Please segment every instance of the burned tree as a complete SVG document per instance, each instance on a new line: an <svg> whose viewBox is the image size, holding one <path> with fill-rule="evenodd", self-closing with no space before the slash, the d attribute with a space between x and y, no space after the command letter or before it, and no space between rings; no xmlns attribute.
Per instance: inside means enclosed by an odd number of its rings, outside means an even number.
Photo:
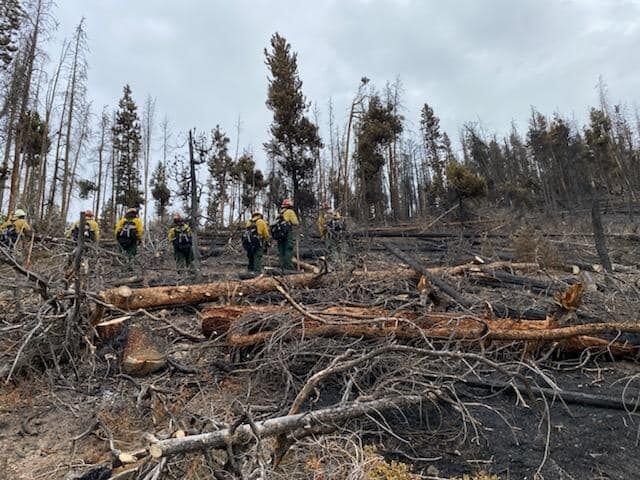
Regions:
<svg viewBox="0 0 640 480"><path fill-rule="evenodd" d="M18 43L17 37L23 17L24 13L19 0L5 0L0 5L0 62L2 62L2 69L6 69L12 61L18 49L17 43Z"/></svg>

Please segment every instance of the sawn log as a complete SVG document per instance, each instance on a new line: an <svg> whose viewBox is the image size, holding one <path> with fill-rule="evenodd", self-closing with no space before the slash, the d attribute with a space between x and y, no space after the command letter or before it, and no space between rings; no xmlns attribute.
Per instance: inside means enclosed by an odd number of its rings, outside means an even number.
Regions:
<svg viewBox="0 0 640 480"><path fill-rule="evenodd" d="M282 283L292 288L312 288L330 284L341 279L336 273L324 274L306 273L279 277L270 277L262 276L247 280L233 280L184 286L167 286L132 289L126 286L105 290L100 294L102 301L118 309L130 311L158 307L206 303L222 298L234 298L250 295L272 292ZM377 271L356 271L352 273L353 278L364 281L403 280L417 280L419 276L413 268L400 268ZM508 266L519 269L537 268L535 263L514 264L498 262L494 264L481 265L467 264L450 267L425 268L421 271L430 274L446 273L451 274L460 274L470 270L474 271L487 271Z"/></svg>
<svg viewBox="0 0 640 480"><path fill-rule="evenodd" d="M326 317L326 323L305 319L304 315L289 307L271 306L210 306L203 313L203 331L222 333L228 330L227 343L233 347L245 347L264 343L277 336L286 338L346 336L351 337L380 338L393 337L406 340L423 338L471 341L526 341L530 343L529 348L551 342L557 342L561 350L568 352L579 352L589 348L609 352L615 356L631 356L639 353L639 347L625 342L615 342L592 336L602 333L621 332L640 333L640 325L629 323L612 323L590 324L559 327L555 319L551 318L542 321L517 319L492 319L460 313L429 313L420 316L411 311L391 312L378 309L335 307L313 312L313 316ZM288 313L292 320L299 322L298 326L289 327L280 333L277 328L253 333L244 333L233 324L244 315Z"/></svg>
<svg viewBox="0 0 640 480"><path fill-rule="evenodd" d="M131 311L156 307L195 304L208 302L221 298L234 298L276 291L279 285L284 284L292 288L317 287L328 284L339 279L335 274L318 275L310 273L275 277L268 277L262 276L247 280L233 280L183 286L168 286L132 289L127 287L121 287L103 291L100 295L104 302L116 308ZM417 275L413 270L400 268L392 271L354 272L354 276L371 281L391 279L417 279Z"/></svg>

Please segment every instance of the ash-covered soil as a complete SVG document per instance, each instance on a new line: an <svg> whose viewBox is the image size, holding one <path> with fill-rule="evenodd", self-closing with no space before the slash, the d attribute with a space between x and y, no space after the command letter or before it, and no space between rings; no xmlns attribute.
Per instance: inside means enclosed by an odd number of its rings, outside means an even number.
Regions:
<svg viewBox="0 0 640 480"><path fill-rule="evenodd" d="M417 478L452 478L479 471L496 474L501 479L634 479L640 469L638 417L634 409L640 397L638 380L640 369L634 358L614 359L605 352L562 355L547 346L534 348L522 342L476 346L454 342L413 340L407 345L438 350L464 350L489 358L533 385L626 400L627 410L564 402L559 397L466 385L462 380L509 380L486 366L459 360L423 361L422 357L392 358L330 378L319 386L304 408L315 409L395 389L400 393L416 390L418 384L441 388L447 397L441 402L349 422L331 442L336 449L354 435L385 458L408 464ZM131 452L147 446L146 433L163 439L182 429L188 434L216 430L234 422L245 408L256 421L284 414L306 379L348 348L364 353L392 341L345 338L285 339L254 348L229 349L223 336L194 342L180 333L201 336L197 305L150 312L166 322L139 313L131 320L151 330L173 362L166 369L145 377L130 377L119 371L120 338L105 343L89 337L78 347L74 363L44 365L35 354L33 363L0 388L0 479L73 479L99 464L114 466L112 450ZM577 314L569 317L567 322L636 321L639 302L636 267L640 262L639 246L627 237L611 240L613 262L626 267L608 277L586 267L598 261L588 238L543 236L532 254L549 256L532 260L549 264L534 272L509 272L550 283L546 290L471 274L442 277L460 292L479 301L472 311L482 313L492 304L505 304L522 311L532 307L550 310L558 306L553 294L574 282L590 282ZM325 288L289 291L298 303L314 311L333 304L415 311L457 311L460 307L450 300L440 302L419 296L415 283L390 278L369 284L350 281L349 271L393 269L403 263L385 251L375 238L353 239L348 263L340 266L340 279ZM485 260L519 260L527 246L506 233L502 236L452 237L431 239L392 237L392 241L427 267L466 263L478 255ZM87 257L94 274L85 288L95 292L128 279L130 287L190 283L194 279L177 273L168 257L155 251L146 251L138 266L123 266L103 251ZM244 257L237 243L213 242L203 263L204 281L244 277ZM324 478L308 459L320 456L325 444L304 439L293 447L272 478ZM212 478L205 459L198 453L172 459L162 478ZM278 292L234 300L242 304L266 303L289 305ZM308 236L301 246L302 258L316 263L323 247ZM42 250L36 252L36 270L53 272L59 259ZM2 327L9 333L17 314L11 309ZM4 291L1 302L14 310L13 292ZM29 291L21 309L39 300ZM17 348L6 336L2 348ZM637 344L634 334L620 338ZM570 267L577 263L583 266L578 273ZM276 266L272 255L265 264ZM507 232L505 226L493 232Z"/></svg>

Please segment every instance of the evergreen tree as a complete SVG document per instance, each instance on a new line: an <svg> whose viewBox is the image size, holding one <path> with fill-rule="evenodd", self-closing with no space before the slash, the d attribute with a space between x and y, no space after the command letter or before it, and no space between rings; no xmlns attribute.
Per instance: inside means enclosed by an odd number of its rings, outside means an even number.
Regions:
<svg viewBox="0 0 640 480"><path fill-rule="evenodd" d="M384 206L385 202L382 179L382 168L385 162L384 149L403 131L402 118L394 112L394 108L392 104L383 105L378 95L372 95L369 99L368 107L359 124L356 139L357 146L354 157L357 168L359 183L360 213L365 219L368 214L375 219L382 219L384 215Z"/></svg>
<svg viewBox="0 0 640 480"><path fill-rule="evenodd" d="M265 181L264 176L261 170L255 168L256 164L251 154L245 153L239 158L234 170L240 184L240 200L243 210L255 210L257 205L257 197L263 191L267 185Z"/></svg>
<svg viewBox="0 0 640 480"><path fill-rule="evenodd" d="M590 125L585 130L584 135L587 148L587 158L584 182L585 190L591 192L591 202L592 224L596 249L602 264L606 271L612 271L612 266L609 255L601 217L600 197L611 185L614 176L620 174L614 159L614 148L612 138L612 122L604 109L598 109L592 108L590 114Z"/></svg>
<svg viewBox="0 0 640 480"><path fill-rule="evenodd" d="M39 208L39 198L37 194L37 182L43 157L49 152L51 144L48 127L43 121L37 111L28 111L23 119L18 125L18 134L23 140L21 147L23 155L23 165L25 172L25 185L22 193L21 204L27 208L29 215L34 216Z"/></svg>
<svg viewBox="0 0 640 480"><path fill-rule="evenodd" d="M468 123L465 127L465 133L464 142L466 146L467 156L467 164L474 170L485 176L485 180L489 195L493 198L496 198L496 184L491 167L491 157L489 147L485 141L480 135L476 126ZM455 165L451 170L455 172L459 171ZM447 178L451 177L448 171Z"/></svg>
<svg viewBox="0 0 640 480"><path fill-rule="evenodd" d="M615 174L619 173L614 158L614 146L612 138L613 133L611 120L604 110L592 108L590 112L590 125L585 130L584 135L585 141L588 146L589 160L587 173L590 178L591 183L601 188L609 187Z"/></svg>
<svg viewBox="0 0 640 480"><path fill-rule="evenodd" d="M301 212L313 206L315 202L313 195L313 182L317 159L315 153L322 145L317 126L305 115L309 107L302 92L302 82L299 78L296 53L291 51L291 46L285 38L276 33L271 37L271 51L265 50L266 63L270 71L268 90L267 106L273 113L273 121L270 128L271 139L264 146L268 156L276 161L282 172L289 180L296 206Z"/></svg>
<svg viewBox="0 0 640 480"><path fill-rule="evenodd" d="M554 172L548 128L548 122L545 116L534 110L530 121L527 136L527 144L531 153L532 159L537 168L541 173L541 185L544 199L547 209L552 209L558 201L557 177L552 172Z"/></svg>
<svg viewBox="0 0 640 480"><path fill-rule="evenodd" d="M152 174L151 181L151 193L156 205L156 212L161 221L164 221L166 215L166 211L170 203L171 196L171 192L168 186L167 172L165 162L160 161Z"/></svg>
<svg viewBox="0 0 640 480"><path fill-rule="evenodd" d="M421 111L420 126L425 157L425 162L423 166L423 176L427 176L429 171L431 172L430 191L425 197L430 198L432 206L441 205L445 198L444 171L444 162L442 158L443 142L443 137L440 131L439 118L435 115L433 110L429 105L425 103ZM423 182L422 188L426 190L428 183L425 178Z"/></svg>
<svg viewBox="0 0 640 480"><path fill-rule="evenodd" d="M451 195L456 199L459 204L459 215L461 220L465 219L464 203L465 199L477 198L486 195L487 189L487 184L485 179L471 170L468 166L462 165L456 162L452 162L447 167L446 175Z"/></svg>
<svg viewBox="0 0 640 480"><path fill-rule="evenodd" d="M224 209L229 199L228 190L230 178L233 168L233 160L228 151L228 145L230 140L224 133L218 125L212 132L212 145L211 154L207 163L209 174L209 200L207 210L208 217L217 225L223 225Z"/></svg>
<svg viewBox="0 0 640 480"><path fill-rule="evenodd" d="M143 201L142 192L140 188L141 184L139 164L139 158L141 142L141 135L140 124L137 112L137 107L131 96L131 89L127 84L123 90L123 96L119 102L119 108L116 114L115 124L112 130L113 138L113 147L117 155L116 166L116 202L120 205L130 207L139 207Z"/></svg>
<svg viewBox="0 0 640 480"><path fill-rule="evenodd" d="M271 210L272 207L276 209L280 206L280 202L287 196L288 192L284 181L281 175L277 174L274 170L271 170L267 179L267 200L268 210Z"/></svg>

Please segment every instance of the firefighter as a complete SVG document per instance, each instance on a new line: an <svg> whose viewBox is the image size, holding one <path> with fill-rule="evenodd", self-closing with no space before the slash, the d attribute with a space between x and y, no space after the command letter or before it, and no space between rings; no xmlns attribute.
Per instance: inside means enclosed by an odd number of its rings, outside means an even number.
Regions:
<svg viewBox="0 0 640 480"><path fill-rule="evenodd" d="M142 221L138 216L138 212L136 208L129 208L123 217L118 220L115 227L115 234L119 245L122 251L132 258L137 254L137 248L139 243L142 239L144 232Z"/></svg>
<svg viewBox="0 0 640 480"><path fill-rule="evenodd" d="M321 208L317 223L318 230L322 241L325 243L325 247L327 247L327 222L331 215L331 210L330 206L326 203L324 203Z"/></svg>
<svg viewBox="0 0 640 480"><path fill-rule="evenodd" d="M4 247L13 248L23 236L32 234L32 230L26 219L26 212L21 209L16 209L6 222L0 225L0 242Z"/></svg>
<svg viewBox="0 0 640 480"><path fill-rule="evenodd" d="M85 216L84 240L90 242L95 242L99 241L100 235L100 228L97 222L94 218L94 214L91 210L87 210L84 212ZM76 241L78 240L79 226L80 222L76 221L69 229L66 234L67 238L71 238Z"/></svg>
<svg viewBox="0 0 640 480"><path fill-rule="evenodd" d="M269 241L271 240L268 223L264 220L262 213L258 212L254 212L250 220L247 222L245 231L242 238L242 244L247 254L248 260L248 271L260 274L262 271L262 262L263 256L268 248Z"/></svg>
<svg viewBox="0 0 640 480"><path fill-rule="evenodd" d="M175 214L173 218L174 225L168 230L168 240L173 246L174 256L178 270L185 268L190 268L194 258L192 232L188 223L186 223L180 214Z"/></svg>
<svg viewBox="0 0 640 480"><path fill-rule="evenodd" d="M345 230L345 223L340 213L331 209L326 205L319 217L318 222L318 227L321 238L324 242L328 255L335 260L340 260L342 257L343 245Z"/></svg>
<svg viewBox="0 0 640 480"><path fill-rule="evenodd" d="M299 222L296 214L293 208L293 203L291 199L284 199L281 205L281 211L276 221L271 227L271 235L273 239L277 241L279 259L282 270L293 270L294 234L293 227L298 226Z"/></svg>

